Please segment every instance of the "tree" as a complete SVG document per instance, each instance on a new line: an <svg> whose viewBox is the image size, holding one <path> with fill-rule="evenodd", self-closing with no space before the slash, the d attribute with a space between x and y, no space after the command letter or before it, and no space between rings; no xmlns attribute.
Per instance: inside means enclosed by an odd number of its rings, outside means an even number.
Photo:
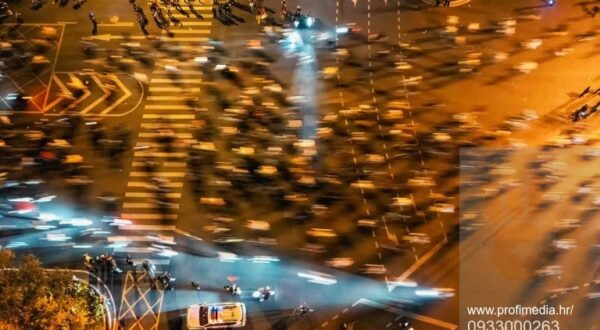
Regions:
<svg viewBox="0 0 600 330"><path fill-rule="evenodd" d="M25 330L86 329L94 330L103 328L104 310L100 295L86 284L74 280L70 271L49 271L45 269L38 258L32 255L27 255L20 260L16 259L12 251L0 248L0 330Z"/></svg>

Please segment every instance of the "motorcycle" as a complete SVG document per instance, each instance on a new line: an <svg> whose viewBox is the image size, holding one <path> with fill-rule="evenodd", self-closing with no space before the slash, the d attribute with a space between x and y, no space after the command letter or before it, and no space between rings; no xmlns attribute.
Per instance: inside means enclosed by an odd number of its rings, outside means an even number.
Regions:
<svg viewBox="0 0 600 330"><path fill-rule="evenodd" d="M240 296L241 294L241 288L236 285L237 284L232 284L231 286L227 285L224 287L225 291L231 294L231 295L235 295Z"/></svg>
<svg viewBox="0 0 600 330"><path fill-rule="evenodd" d="M156 269L155 265L152 262L148 260L144 260L142 264L143 269L147 272L151 280L155 280L156 278Z"/></svg>
<svg viewBox="0 0 600 330"><path fill-rule="evenodd" d="M308 29L312 28L315 22L315 19L310 12L307 16L297 13L293 15L293 24L295 28L300 29Z"/></svg>
<svg viewBox="0 0 600 330"><path fill-rule="evenodd" d="M94 272L95 270L95 260L91 256L86 253L86 254L83 255L84 259L84 264L87 270L91 272Z"/></svg>
<svg viewBox="0 0 600 330"><path fill-rule="evenodd" d="M262 302L267 300L271 297L275 295L275 291L273 290L268 286L260 288L259 288L255 291L252 293L252 297L258 299Z"/></svg>
<svg viewBox="0 0 600 330"><path fill-rule="evenodd" d="M296 316L304 316L310 313L314 312L314 310L306 305L307 304L302 304L293 310L293 315Z"/></svg>
<svg viewBox="0 0 600 330"><path fill-rule="evenodd" d="M168 273L163 273L158 276L158 279L161 284L163 289L166 290L174 290L174 286L170 283L176 282L174 281L177 280Z"/></svg>

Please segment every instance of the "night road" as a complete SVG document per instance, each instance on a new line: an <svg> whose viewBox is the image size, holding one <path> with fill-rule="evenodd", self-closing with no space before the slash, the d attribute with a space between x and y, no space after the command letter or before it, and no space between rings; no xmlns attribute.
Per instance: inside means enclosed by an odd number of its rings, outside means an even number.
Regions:
<svg viewBox="0 0 600 330"><path fill-rule="evenodd" d="M193 322L215 323L201 328L374 330L596 329L600 318L597 309L600 296L598 211L600 207L598 110L600 106L600 1L364 0L161 0L141 1L58 0L4 1L0 3L0 253L0 329L195 329ZM98 295L99 310L82 311L73 305L80 284ZM75 277L66 291L43 283L57 273ZM43 312L56 318L35 324L25 317ZM87 323L64 316L81 313L96 323ZM188 316L188 306L207 303L206 314L201 307ZM71 302L58 303L59 291ZM40 259L37 263L24 257L31 253ZM21 272L39 275L30 281Z"/></svg>

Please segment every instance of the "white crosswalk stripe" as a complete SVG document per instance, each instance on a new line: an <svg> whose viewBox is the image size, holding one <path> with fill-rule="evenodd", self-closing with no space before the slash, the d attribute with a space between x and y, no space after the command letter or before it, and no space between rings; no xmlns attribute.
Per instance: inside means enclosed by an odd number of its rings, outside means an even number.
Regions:
<svg viewBox="0 0 600 330"><path fill-rule="evenodd" d="M198 93L200 92L200 88L193 88L173 87L170 86L166 87L153 87L151 86L148 90L152 93L157 93L162 92L169 93L173 92L182 93L186 92L187 93Z"/></svg>
<svg viewBox="0 0 600 330"><path fill-rule="evenodd" d="M153 193L141 192L126 192L125 194L125 198L153 198L154 194ZM179 198L181 197L181 193L165 193L164 195L169 198Z"/></svg>
<svg viewBox="0 0 600 330"><path fill-rule="evenodd" d="M115 245L114 252L131 254L135 264L139 264L148 259L155 265L168 266L170 261L157 254L157 249L151 246L153 239L146 236L163 235L160 240L167 240L177 229L174 222L177 218L183 193L187 168L187 144L193 141L193 121L196 117L195 109L186 104L182 94L196 96L200 99L201 88L204 83L199 64L192 58L183 62L173 58L168 58L157 61L156 68L149 78L148 96L143 111L139 133L137 139L122 208L121 219L130 220L131 224L119 225L122 235L109 237L109 241ZM158 37L162 41L177 43L182 51L190 53L194 57L201 57L202 43L209 39L213 20L211 5L201 5L195 2L192 9L203 17L198 19L188 6L182 4L182 8L189 16L183 14L172 8L171 15L181 21L181 26L172 26L169 32L163 31ZM158 130L164 128L172 130L176 140L169 152L163 151L157 139L160 135ZM169 190L162 194L166 198L161 209L156 202L156 192L150 179L152 175L166 181L161 185ZM147 173L145 168L147 159L158 164L153 175ZM178 71L175 75L172 71L173 67Z"/></svg>
<svg viewBox="0 0 600 330"><path fill-rule="evenodd" d="M187 164L184 162L162 162L161 165L163 167L185 167ZM135 161L132 163L132 167L137 167L144 166L144 164L143 162L139 162ZM152 133L140 133L140 135L145 134L154 134ZM182 133L180 134L184 134L186 133Z"/></svg>
<svg viewBox="0 0 600 330"><path fill-rule="evenodd" d="M128 187L141 187L146 188L150 186L149 183L145 182L139 182L131 181L129 182L128 183ZM167 188L182 188L183 186L183 182L168 182L163 184L163 186Z"/></svg>

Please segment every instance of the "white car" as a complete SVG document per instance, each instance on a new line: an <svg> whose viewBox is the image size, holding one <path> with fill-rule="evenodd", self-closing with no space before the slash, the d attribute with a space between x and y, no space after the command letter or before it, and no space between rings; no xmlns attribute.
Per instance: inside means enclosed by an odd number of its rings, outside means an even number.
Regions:
<svg viewBox="0 0 600 330"><path fill-rule="evenodd" d="M331 267L340 268L346 268L351 266L354 264L354 260L352 258L344 257L342 258L334 258L330 259L325 262L327 266Z"/></svg>
<svg viewBox="0 0 600 330"><path fill-rule="evenodd" d="M443 203L437 203L429 207L429 211L431 212L446 213L454 213L455 211L455 207L453 204Z"/></svg>
<svg viewBox="0 0 600 330"><path fill-rule="evenodd" d="M402 237L403 240L415 244L427 244L431 243L431 240L429 236L425 234L412 232Z"/></svg>
<svg viewBox="0 0 600 330"><path fill-rule="evenodd" d="M552 265L550 266L545 266L535 271L535 274L541 277L546 276L559 276L562 274L563 270L562 266L556 265Z"/></svg>
<svg viewBox="0 0 600 330"><path fill-rule="evenodd" d="M192 305L188 307L186 320L188 329L219 329L243 327L246 322L246 308L243 303L231 302L226 303L200 304Z"/></svg>

